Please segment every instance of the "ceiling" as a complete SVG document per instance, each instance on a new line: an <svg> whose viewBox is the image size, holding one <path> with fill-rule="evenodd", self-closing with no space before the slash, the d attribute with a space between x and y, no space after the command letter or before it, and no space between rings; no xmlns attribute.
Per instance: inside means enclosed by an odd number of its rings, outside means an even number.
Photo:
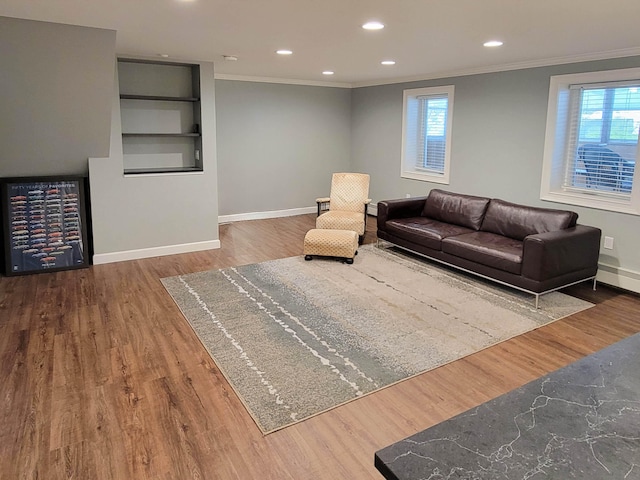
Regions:
<svg viewBox="0 0 640 480"><path fill-rule="evenodd" d="M348 86L360 86L436 77L640 54L640 1L635 0L163 0L3 0L0 5L0 15L4 16L117 30L117 53L121 55L148 56L169 55L168 59L213 61L218 78L258 77L264 79ZM378 20L386 25L381 31L366 31L360 26L368 20ZM484 41L499 39L505 44L497 48L483 47ZM285 48L294 51L290 56L277 56L274 51ZM395 66L383 66L380 61L394 59ZM238 61L224 61L223 55L237 56ZM323 70L335 71L333 76L322 75Z"/></svg>

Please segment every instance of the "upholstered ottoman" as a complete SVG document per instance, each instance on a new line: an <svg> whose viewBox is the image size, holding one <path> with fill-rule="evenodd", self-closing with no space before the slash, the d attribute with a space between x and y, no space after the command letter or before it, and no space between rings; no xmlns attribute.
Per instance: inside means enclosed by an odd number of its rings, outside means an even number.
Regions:
<svg viewBox="0 0 640 480"><path fill-rule="evenodd" d="M304 241L304 250L305 260L312 260L313 256L326 256L343 258L346 263L352 264L354 256L357 254L358 242L358 234L354 231L348 230L326 229L312 229L307 232Z"/></svg>

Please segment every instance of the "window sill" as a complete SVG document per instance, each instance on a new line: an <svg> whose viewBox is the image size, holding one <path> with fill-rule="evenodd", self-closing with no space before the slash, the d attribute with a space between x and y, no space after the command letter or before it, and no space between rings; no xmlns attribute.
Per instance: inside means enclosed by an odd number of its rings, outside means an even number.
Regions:
<svg viewBox="0 0 640 480"><path fill-rule="evenodd" d="M402 171L401 174L401 178L405 178L422 181L448 185L450 183L448 178L443 175L437 175L425 173L415 172L406 172Z"/></svg>
<svg viewBox="0 0 640 480"><path fill-rule="evenodd" d="M595 194L591 195L572 192L546 192L541 195L541 200L596 209L634 215L640 215L640 206L633 201L617 200L609 198L601 197Z"/></svg>

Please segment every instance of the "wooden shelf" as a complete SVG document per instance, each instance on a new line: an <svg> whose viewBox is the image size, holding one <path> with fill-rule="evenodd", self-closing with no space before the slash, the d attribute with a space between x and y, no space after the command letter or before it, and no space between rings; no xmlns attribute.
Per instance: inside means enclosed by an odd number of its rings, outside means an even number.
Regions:
<svg viewBox="0 0 640 480"><path fill-rule="evenodd" d="M122 133L122 137L199 137L202 135L199 133Z"/></svg>
<svg viewBox="0 0 640 480"><path fill-rule="evenodd" d="M170 168L155 168L133 169L125 169L123 173L126 175L158 174L182 173L189 172L203 172L199 167L172 167Z"/></svg>
<svg viewBox="0 0 640 480"><path fill-rule="evenodd" d="M196 97L177 97L163 96L143 95L139 95L121 94L119 99L126 100L136 100L159 101L165 101L188 102L198 102L200 99Z"/></svg>
<svg viewBox="0 0 640 480"><path fill-rule="evenodd" d="M121 119L121 135L123 150L123 170L126 175L159 174L176 174L188 172L199 172L203 171L202 156L201 109L199 66L195 64L178 64L169 62L137 61L130 59L118 59L119 94Z"/></svg>

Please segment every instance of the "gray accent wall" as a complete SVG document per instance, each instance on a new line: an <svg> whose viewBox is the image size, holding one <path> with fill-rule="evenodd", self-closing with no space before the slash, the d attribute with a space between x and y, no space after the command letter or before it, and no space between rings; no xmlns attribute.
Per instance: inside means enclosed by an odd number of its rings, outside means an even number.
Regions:
<svg viewBox="0 0 640 480"><path fill-rule="evenodd" d="M87 159L92 156L108 156L113 84L116 31L0 17L0 123L0 176L32 176L87 173Z"/></svg>
<svg viewBox="0 0 640 480"><path fill-rule="evenodd" d="M390 85L357 88L352 90L352 111L351 166L355 170L371 174L371 196L375 202L385 199L424 195L434 188L484 196L497 197L510 201L543 207L570 209L579 213L579 222L600 227L605 235L615 237L614 250L601 250L601 269L616 276L627 277L633 284L640 285L640 256L638 252L638 238L640 234L640 217L631 215L542 201L540 191L549 85L551 75L636 67L640 66L640 56L601 61L570 64ZM453 120L450 185L445 185L400 178L403 95L403 89L455 84ZM623 281L620 286L629 286Z"/></svg>
<svg viewBox="0 0 640 480"><path fill-rule="evenodd" d="M290 210L315 206L315 198L329 196L331 173L350 170L351 120L351 90L343 88L263 83L227 80L216 80L216 98L219 202L221 215Z"/></svg>

